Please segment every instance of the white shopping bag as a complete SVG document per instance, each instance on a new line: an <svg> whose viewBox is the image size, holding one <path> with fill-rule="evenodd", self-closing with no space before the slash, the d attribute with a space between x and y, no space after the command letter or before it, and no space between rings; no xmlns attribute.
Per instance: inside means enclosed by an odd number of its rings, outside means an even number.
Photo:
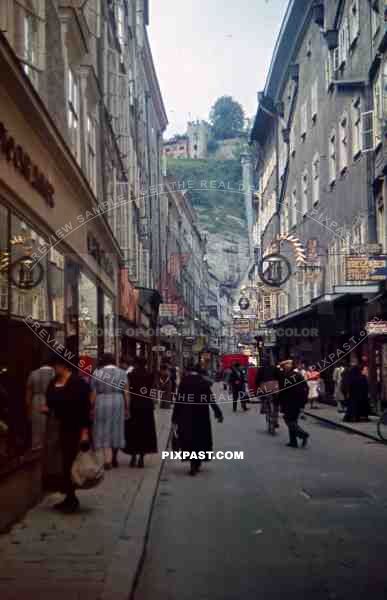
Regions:
<svg viewBox="0 0 387 600"><path fill-rule="evenodd" d="M99 454L91 449L79 452L73 464L71 474L73 483L80 489L90 489L95 487L103 481L104 475L104 465Z"/></svg>

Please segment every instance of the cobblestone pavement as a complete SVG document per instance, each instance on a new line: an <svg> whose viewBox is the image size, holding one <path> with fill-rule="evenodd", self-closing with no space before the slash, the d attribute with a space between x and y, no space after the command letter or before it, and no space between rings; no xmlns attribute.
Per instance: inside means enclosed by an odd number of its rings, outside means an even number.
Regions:
<svg viewBox="0 0 387 600"><path fill-rule="evenodd" d="M6 535L0 536L0 600L31 600L35 598L41 600L96 600L100 598L126 598L141 556L148 516L151 502L156 487L161 464L161 454L146 457L146 469L129 469L129 458L120 452L120 468L107 472L104 482L96 489L79 493L82 508L78 514L67 516L55 513L50 507L63 496L55 494L48 496ZM169 430L171 411L158 410L156 416L159 438L159 450L165 449ZM121 569L118 577L112 577L108 574L117 568ZM115 580L120 589L114 590ZM135 529L135 535L131 536L131 529ZM118 552L120 545L125 547Z"/></svg>

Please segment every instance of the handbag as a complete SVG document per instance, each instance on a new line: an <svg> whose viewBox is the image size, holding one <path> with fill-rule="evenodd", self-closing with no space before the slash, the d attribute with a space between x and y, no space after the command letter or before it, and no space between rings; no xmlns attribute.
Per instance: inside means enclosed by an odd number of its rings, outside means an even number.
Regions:
<svg viewBox="0 0 387 600"><path fill-rule="evenodd" d="M103 461L101 461L98 454L90 448L89 450L85 451L80 450L72 466L71 473L71 477L73 482L78 489L91 489L98 486L104 480L104 466Z"/></svg>

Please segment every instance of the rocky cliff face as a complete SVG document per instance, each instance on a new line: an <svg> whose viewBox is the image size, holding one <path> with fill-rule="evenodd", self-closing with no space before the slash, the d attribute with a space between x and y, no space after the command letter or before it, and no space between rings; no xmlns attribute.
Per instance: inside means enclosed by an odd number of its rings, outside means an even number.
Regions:
<svg viewBox="0 0 387 600"><path fill-rule="evenodd" d="M242 189L242 171L238 160L197 160L169 159L167 167L169 176L181 185L183 181L190 193L194 208L197 214L200 231L208 237L208 262L215 275L223 282L237 280L240 273L243 273L247 263L248 241L244 197Z"/></svg>

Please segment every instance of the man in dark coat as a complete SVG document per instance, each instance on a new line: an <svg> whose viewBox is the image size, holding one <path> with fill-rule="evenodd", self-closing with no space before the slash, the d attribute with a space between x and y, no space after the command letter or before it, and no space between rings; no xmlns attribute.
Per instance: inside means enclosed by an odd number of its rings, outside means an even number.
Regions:
<svg viewBox="0 0 387 600"><path fill-rule="evenodd" d="M126 423L126 445L125 452L131 455L131 459L130 466L144 468L144 458L145 454L150 454L157 453L157 438L154 414L154 398L156 395L156 391L154 379L146 368L146 363L144 359L137 357L134 362L134 368L128 377L129 381L130 402L129 409L129 418ZM136 464L137 455L138 459Z"/></svg>
<svg viewBox="0 0 387 600"><path fill-rule="evenodd" d="M200 367L195 367L190 365L180 384L175 401L172 419L172 423L177 427L180 450L192 453L207 452L212 451L213 447L212 433L209 407L210 405L218 422L223 422L223 417L222 412L216 403L209 384L206 380L200 373ZM200 468L202 461L194 457L191 461L190 475L195 475Z"/></svg>
<svg viewBox="0 0 387 600"><path fill-rule="evenodd" d="M366 376L362 372L360 366L354 365L349 371L345 379L345 388L347 392L347 410L343 420L349 422L358 422L362 418L368 420L369 414L368 381Z"/></svg>
<svg viewBox="0 0 387 600"><path fill-rule="evenodd" d="M239 364L238 362L233 365L229 379L229 384L231 387L233 398L233 411L236 412L237 408L237 403L240 399L242 407L244 411L248 410L247 403L245 399L246 395L245 384L245 377L241 368L240 362Z"/></svg>
<svg viewBox="0 0 387 600"><path fill-rule="evenodd" d="M289 431L289 447L298 448L297 438L301 438L303 447L305 447L309 438L309 434L302 429L298 423L299 416L302 409L306 404L308 393L308 387L306 382L300 373L294 369L294 365L292 360L286 360L281 363L282 371L280 378L280 388L279 399L282 410L284 414L284 419Z"/></svg>

